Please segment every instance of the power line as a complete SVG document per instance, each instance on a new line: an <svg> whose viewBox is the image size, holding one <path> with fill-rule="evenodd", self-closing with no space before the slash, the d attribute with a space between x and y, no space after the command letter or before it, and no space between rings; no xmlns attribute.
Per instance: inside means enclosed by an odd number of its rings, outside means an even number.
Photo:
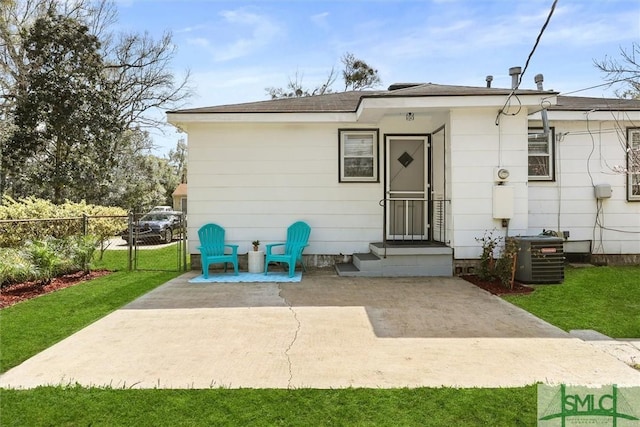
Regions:
<svg viewBox="0 0 640 427"><path fill-rule="evenodd" d="M536 39L534 46L529 54L527 59L523 70L520 76L516 90L520 86L522 79L527 69L531 59L540 41L543 34L546 29L555 10L558 0L554 0L549 13L544 24L543 25Z"/></svg>
<svg viewBox="0 0 640 427"><path fill-rule="evenodd" d="M495 124L498 125L499 123L499 118L501 114L505 114L504 111L506 107L510 104L511 98L515 96L519 103L519 108L517 112L510 115L515 115L519 113L521 106L519 98L514 94L519 87L522 81L522 79L529 65L531 59L536 50L539 43L543 34L546 29L555 10L558 0L554 0L549 13L542 27L537 36L533 47L528 56L523 70L521 74L515 87L513 88L501 110L498 113L496 117Z"/></svg>

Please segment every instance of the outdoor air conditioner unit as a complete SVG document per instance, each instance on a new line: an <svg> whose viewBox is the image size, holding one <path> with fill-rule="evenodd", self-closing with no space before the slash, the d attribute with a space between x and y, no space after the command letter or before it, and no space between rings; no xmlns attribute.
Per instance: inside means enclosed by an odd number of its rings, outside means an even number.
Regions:
<svg viewBox="0 0 640 427"><path fill-rule="evenodd" d="M518 243L519 251L517 257L517 262L515 278L518 281L524 283L562 283L564 278L564 242L562 238L541 235L543 236L521 236L515 238Z"/></svg>

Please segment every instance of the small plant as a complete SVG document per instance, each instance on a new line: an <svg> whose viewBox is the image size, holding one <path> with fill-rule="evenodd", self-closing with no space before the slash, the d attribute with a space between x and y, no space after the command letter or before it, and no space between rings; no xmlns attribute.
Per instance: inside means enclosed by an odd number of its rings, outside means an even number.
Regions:
<svg viewBox="0 0 640 427"><path fill-rule="evenodd" d="M495 277L495 250L499 245L503 237L493 237L493 231L484 233L486 234L481 238L476 238L476 241L481 242L482 246L482 252L478 274L478 277L483 280L493 280Z"/></svg>
<svg viewBox="0 0 640 427"><path fill-rule="evenodd" d="M478 274L480 279L489 281L499 279L502 285L511 289L513 288L517 257L519 249L517 241L512 237L494 237L492 232L486 232L482 238L476 238L476 241L481 242L482 246L482 252ZM496 251L501 245L504 240L500 257L496 257Z"/></svg>
<svg viewBox="0 0 640 427"><path fill-rule="evenodd" d="M252 242L253 248L254 251L258 251L259 249L260 242L259 240L255 240Z"/></svg>
<svg viewBox="0 0 640 427"><path fill-rule="evenodd" d="M83 236L67 239L67 243L69 247L69 255L71 263L75 269L82 270L86 275L90 272L95 253L98 245L98 240L95 236L87 235L88 236Z"/></svg>
<svg viewBox="0 0 640 427"><path fill-rule="evenodd" d="M58 254L52 239L47 240L37 241L31 242L24 247L28 258L37 272L38 280L41 285L49 284L54 277L58 274L64 261Z"/></svg>

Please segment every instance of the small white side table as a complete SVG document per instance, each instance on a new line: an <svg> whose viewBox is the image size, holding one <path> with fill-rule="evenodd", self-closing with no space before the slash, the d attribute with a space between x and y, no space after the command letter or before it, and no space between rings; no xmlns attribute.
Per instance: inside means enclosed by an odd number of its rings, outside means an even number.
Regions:
<svg viewBox="0 0 640 427"><path fill-rule="evenodd" d="M264 251L254 251L250 250L248 253L248 271L251 273L260 273L264 271Z"/></svg>

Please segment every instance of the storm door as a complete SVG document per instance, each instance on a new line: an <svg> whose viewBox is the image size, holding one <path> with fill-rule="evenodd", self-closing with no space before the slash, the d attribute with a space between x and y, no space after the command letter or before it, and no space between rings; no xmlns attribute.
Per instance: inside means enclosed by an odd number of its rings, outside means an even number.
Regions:
<svg viewBox="0 0 640 427"><path fill-rule="evenodd" d="M388 240L428 240L429 228L428 196L429 192L428 172L429 156L429 135L387 135L385 139L386 145L386 174L387 222L386 227Z"/></svg>

